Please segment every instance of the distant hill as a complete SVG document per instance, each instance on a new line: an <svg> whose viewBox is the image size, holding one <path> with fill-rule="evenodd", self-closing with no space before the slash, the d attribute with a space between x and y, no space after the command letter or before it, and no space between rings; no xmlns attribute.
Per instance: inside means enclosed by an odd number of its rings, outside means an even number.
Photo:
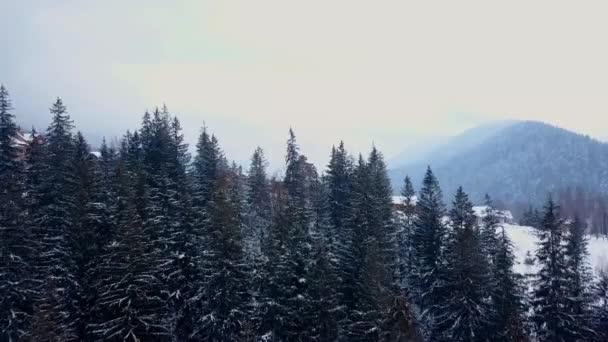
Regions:
<svg viewBox="0 0 608 342"><path fill-rule="evenodd" d="M486 191L496 199L509 203L526 203L539 204L546 199L549 192L555 192L568 187L577 187L590 191L608 194L608 145L595 139L544 123L531 121L516 121L480 126L467 131L434 148L424 157L417 156L414 162L403 162L389 172L396 193L401 188L404 175L409 174L416 187L420 186L422 176L427 165L431 165L442 186L448 203L457 186L462 185L476 203L480 203Z"/></svg>

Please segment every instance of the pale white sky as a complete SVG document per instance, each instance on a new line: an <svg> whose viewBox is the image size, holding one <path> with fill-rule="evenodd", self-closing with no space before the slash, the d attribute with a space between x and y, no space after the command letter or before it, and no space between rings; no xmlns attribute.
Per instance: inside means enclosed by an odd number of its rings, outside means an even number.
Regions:
<svg viewBox="0 0 608 342"><path fill-rule="evenodd" d="M608 6L607 1L339 1L323 0L189 1L131 0L79 1L71 0L37 1L0 1L0 81L10 89L20 121L40 125L48 122L48 108L55 96L63 97L78 127L92 135L112 135L137 125L144 110L164 103L181 118L189 141L193 142L203 121L217 134L230 159L246 160L257 144L265 148L275 166L282 161L287 129L293 125L303 150L314 162L325 165L330 146L343 138L353 152L367 151L373 142L390 157L420 137L449 135L485 121L509 118L542 120L598 137L608 137L608 46L606 42Z"/></svg>

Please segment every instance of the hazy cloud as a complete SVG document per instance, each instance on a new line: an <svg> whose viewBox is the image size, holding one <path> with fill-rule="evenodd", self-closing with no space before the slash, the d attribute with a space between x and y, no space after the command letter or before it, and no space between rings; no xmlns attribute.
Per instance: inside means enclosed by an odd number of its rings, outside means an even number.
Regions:
<svg viewBox="0 0 608 342"><path fill-rule="evenodd" d="M354 152L366 151L373 142L390 156L421 136L453 134L483 121L508 118L539 119L597 136L608 136L608 89L607 4L602 1L569 2L555 1L512 1L508 2L466 1L450 2L428 1L198 1L79 1L59 0L51 1L5 1L0 4L0 46L0 79L11 91L20 121L44 126L48 120L48 107L56 95L64 98L78 127L92 135L113 135L136 126L144 110L165 103L181 118L189 140L193 143L203 121L217 133L229 157L243 162L258 143L267 150L275 166L281 163L287 128L294 126L304 152L316 162L324 164L331 145L343 138Z"/></svg>

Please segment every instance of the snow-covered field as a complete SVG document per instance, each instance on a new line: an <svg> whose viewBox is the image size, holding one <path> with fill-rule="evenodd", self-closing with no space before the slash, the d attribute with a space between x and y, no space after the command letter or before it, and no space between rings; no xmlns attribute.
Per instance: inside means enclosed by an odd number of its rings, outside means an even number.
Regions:
<svg viewBox="0 0 608 342"><path fill-rule="evenodd" d="M514 247L513 251L516 257L516 264L514 267L515 271L522 274L533 273L537 271L537 265L536 260L534 265L525 265L525 261L528 251L533 259L534 258L538 240L535 234L535 229L531 227L520 226L516 225L504 224L505 230L512 242ZM608 269L608 239L604 238L598 238L591 236L588 239L589 264L595 274L601 268Z"/></svg>

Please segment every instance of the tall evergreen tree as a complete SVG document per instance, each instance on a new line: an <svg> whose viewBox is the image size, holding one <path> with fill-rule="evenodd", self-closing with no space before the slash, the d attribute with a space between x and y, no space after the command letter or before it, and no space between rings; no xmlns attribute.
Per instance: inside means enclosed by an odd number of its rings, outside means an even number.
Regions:
<svg viewBox="0 0 608 342"><path fill-rule="evenodd" d="M298 335L291 332L291 316L289 299L293 297L292 274L288 244L288 238L289 232L287 214L287 195L283 184L273 179L271 183L272 203L272 221L264 241L265 253L267 260L263 267L264 275L260 292L259 306L257 312L259 322L257 328L259 336L268 341L297 340Z"/></svg>
<svg viewBox="0 0 608 342"><path fill-rule="evenodd" d="M93 308L97 321L89 326L95 339L113 341L170 341L171 325L166 319L169 308L165 297L162 293L165 287L158 275L158 268L162 259L157 248L144 228L135 206L133 185L137 176L128 170L126 159L121 158L117 171L117 192L118 200L116 210L117 229L115 239L104 247L103 256L99 269L104 275L96 286L98 290L98 296ZM122 152L127 153L127 144L123 143Z"/></svg>
<svg viewBox="0 0 608 342"><path fill-rule="evenodd" d="M532 318L539 341L568 341L568 327L574 324L573 319L566 310L568 303L566 298L567 282L565 251L563 240L563 223L559 216L559 211L553 200L549 199L545 207L542 225L538 232L539 244L536 254L540 267L534 282L534 297L531 304L534 311Z"/></svg>
<svg viewBox="0 0 608 342"><path fill-rule="evenodd" d="M442 193L437 180L429 167L426 172L417 202L417 215L414 220L412 232L412 255L415 260L410 278L412 290L412 295L415 302L424 310L437 303L440 298L437 292L442 248L447 232L443 219L445 209L442 199Z"/></svg>
<svg viewBox="0 0 608 342"><path fill-rule="evenodd" d="M197 334L205 341L217 341L238 340L242 334L243 330L242 324L247 318L247 310L249 297L248 288L249 275L244 251L238 200L231 191L231 185L227 176L221 176L215 183L215 189L211 198L208 203L206 232L208 237L205 245L204 266L203 265L205 291L203 296L204 300L204 308Z"/></svg>
<svg viewBox="0 0 608 342"><path fill-rule="evenodd" d="M489 257L490 267L491 274L495 265L495 258L497 254L498 244L498 230L500 226L500 222L497 213L497 211L490 196L486 194L484 199L485 207L483 211L481 220L482 222L480 229L481 235L481 246L484 254Z"/></svg>
<svg viewBox="0 0 608 342"><path fill-rule="evenodd" d="M408 175L404 179L404 184L400 194L403 198L401 212L402 217L399 217L399 226L397 238L398 246L399 268L399 284L403 292L406 289L408 276L412 270L412 247L411 242L413 223L415 217L416 205L415 190Z"/></svg>
<svg viewBox="0 0 608 342"><path fill-rule="evenodd" d="M387 324L395 295L396 283L396 266L395 227L392 221L391 206L391 191L386 174L386 168L381 154L374 148L370 154L369 161L365 162L361 156L353 175L350 224L352 231L350 245L349 262L345 282L352 282L352 287L346 289L350 291L345 293L347 297L347 323L345 340L373 341L391 334Z"/></svg>
<svg viewBox="0 0 608 342"><path fill-rule="evenodd" d="M75 265L74 274L79 283L78 307L81 308L79 322L76 328L81 339L86 339L87 324L92 320L90 310L96 296L92 280L96 278L91 273L99 259L105 241L111 236L113 228L112 226L110 209L104 201L105 197L101 185L101 175L96 159L91 153L90 148L83 135L79 131L74 138L74 149L72 165L74 172L75 198L72 216L74 226L72 251Z"/></svg>
<svg viewBox="0 0 608 342"><path fill-rule="evenodd" d="M494 314L488 318L493 320L489 327L493 333L492 340L509 342L522 341L527 340L526 335L523 298L522 276L513 271L513 266L515 262L512 243L506 234L503 227L498 235L496 252L492 257L493 262L492 281L490 285L492 300L491 302Z"/></svg>
<svg viewBox="0 0 608 342"><path fill-rule="evenodd" d="M598 276L598 278L593 285L592 291L594 300L593 309L592 320L594 332L594 341L604 341L608 340L608 273L605 271L601 271Z"/></svg>
<svg viewBox="0 0 608 342"><path fill-rule="evenodd" d="M324 183L327 189L327 203L329 214L329 224L331 230L329 236L329 251L334 257L334 265L338 296L338 304L341 309L337 312L340 325L341 334L348 330L349 323L345 308L352 309L354 301L354 275L356 271L353 258L353 230L350 224L353 174L353 163L345 148L344 143L340 142L338 148L332 147L330 159L324 179Z"/></svg>
<svg viewBox="0 0 608 342"><path fill-rule="evenodd" d="M488 318L491 314L487 296L489 279L487 260L482 251L479 230L476 224L477 220L468 197L460 186L456 193L452 209L449 214L450 220L450 232L447 240L443 258L444 262L438 287L441 301L430 308L435 320L433 327L433 335L437 340L446 341L486 341L490 336L486 336L488 323Z"/></svg>
<svg viewBox="0 0 608 342"><path fill-rule="evenodd" d="M328 193L329 201L331 223L335 232L334 236L340 236L343 229L347 224L349 212L349 204L351 188L351 179L353 164L346 150L343 142L340 142L338 148L332 147L331 156L327 171L326 182L329 189Z"/></svg>
<svg viewBox="0 0 608 342"><path fill-rule="evenodd" d="M266 172L267 163L262 149L258 146L251 157L251 164L248 175L247 180L246 210L245 214L246 220L244 237L248 253L253 258L259 258L263 252L263 248L262 244L268 232L271 217L270 204L270 190Z"/></svg>
<svg viewBox="0 0 608 342"><path fill-rule="evenodd" d="M24 222L23 212L25 208L23 200L24 188L24 167L14 143L17 133L17 127L11 112L12 108L8 92L4 86L0 84L0 340L9 342L28 339L30 332L33 298L33 285L31 281L33 274L33 263L31 250L29 228Z"/></svg>
<svg viewBox="0 0 608 342"><path fill-rule="evenodd" d="M592 281L592 277L588 263L588 259L587 240L585 236L585 228L583 223L576 214L569 226L569 231L565 238L566 246L565 253L566 281L565 298L568 302L565 309L570 315L573 324L568 327L569 335L564 338L571 340L583 340L591 336L590 308L592 301L589 285Z"/></svg>
<svg viewBox="0 0 608 342"><path fill-rule="evenodd" d="M80 291L80 285L75 273L76 268L74 250L75 227L73 215L75 207L75 174L72 162L74 151L72 136L72 122L61 99L57 99L51 108L52 120L46 135L47 145L45 151L43 176L38 193L40 197L39 207L33 211L37 227L40 245L39 256L39 263L46 288L42 292L43 296L36 309L39 315L48 317L54 328L54 333L66 341L78 340L82 338L77 329L82 323L80 319L82 308L78 307ZM35 341L46 341L46 336L34 336Z"/></svg>
<svg viewBox="0 0 608 342"><path fill-rule="evenodd" d="M285 286L289 287L290 294L286 301L286 305L289 311L287 332L294 335L306 339L314 328L310 320L313 315L309 291L310 282L314 281L308 277L310 257L310 239L311 211L307 172L307 164L305 156L300 154L295 135L290 128L287 144L286 167L284 182L286 193L286 209L284 226L287 230L287 239L286 243L289 275Z"/></svg>

